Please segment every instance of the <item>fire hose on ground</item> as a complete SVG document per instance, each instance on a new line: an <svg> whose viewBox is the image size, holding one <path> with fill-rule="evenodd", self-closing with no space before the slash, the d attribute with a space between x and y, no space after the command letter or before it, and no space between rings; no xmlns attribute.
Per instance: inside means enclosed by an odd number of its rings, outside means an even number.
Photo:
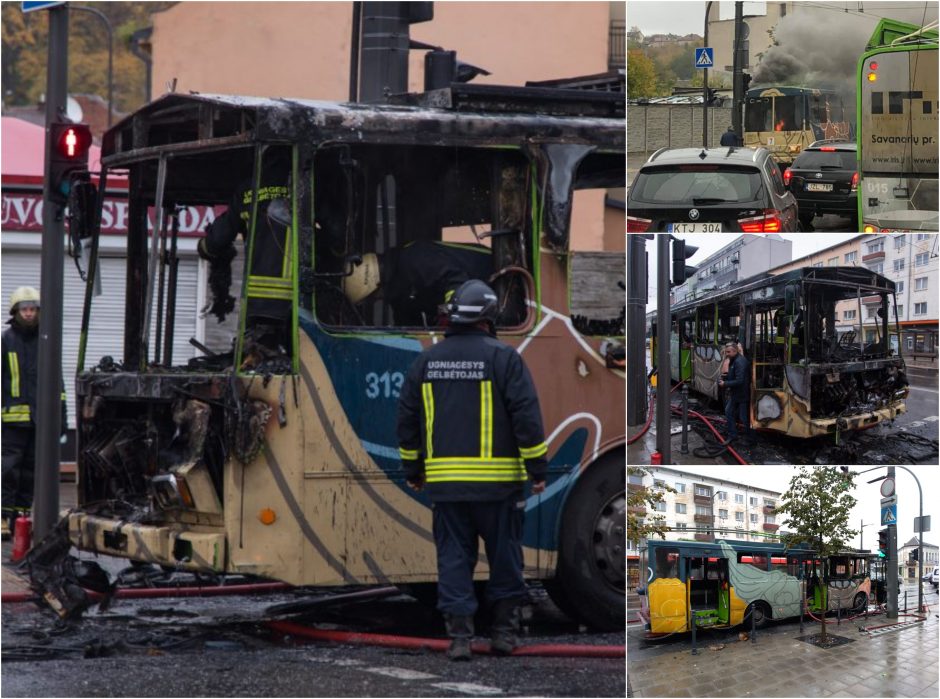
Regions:
<svg viewBox="0 0 940 699"><path fill-rule="evenodd" d="M627 443L629 445L634 443L640 439L648 430L651 424L654 412L655 396L654 392L650 397L647 420L641 431L632 437L628 438ZM669 390L671 394L682 385L686 380L682 380Z"/></svg>
<svg viewBox="0 0 940 699"><path fill-rule="evenodd" d="M449 640L440 639L310 628L293 622L281 621L269 621L264 624L272 631L313 640L356 645L368 645L393 648L446 651L449 646ZM290 584L273 582L207 587L151 588L124 588L116 591L114 597L121 599L140 599L263 593L283 591L294 588ZM517 648L512 655L518 656L601 658L625 658L625 646L610 645L536 644ZM400 593L397 587L387 586L370 590L340 595L330 601L337 602L357 601ZM38 596L32 592L2 593L1 603L22 603L37 600ZM489 654L489 645L476 643L473 647L475 653ZM105 595L92 591L86 591L91 600L102 600Z"/></svg>

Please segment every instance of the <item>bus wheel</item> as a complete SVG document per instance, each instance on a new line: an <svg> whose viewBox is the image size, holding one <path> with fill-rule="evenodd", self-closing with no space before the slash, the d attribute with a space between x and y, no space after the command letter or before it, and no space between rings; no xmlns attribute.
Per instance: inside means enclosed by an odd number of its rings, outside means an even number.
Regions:
<svg viewBox="0 0 940 699"><path fill-rule="evenodd" d="M854 600L853 611L859 612L863 612L867 606L867 596L864 592L860 592L855 596Z"/></svg>
<svg viewBox="0 0 940 699"><path fill-rule="evenodd" d="M767 624L769 619L765 605L761 602L753 602L746 608L743 621L745 630L751 629L751 614L754 614L754 625L755 629L763 629Z"/></svg>
<svg viewBox="0 0 940 699"><path fill-rule="evenodd" d="M625 477L625 455L620 450L606 455L589 467L579 479L565 506L559 540L559 556L555 580L546 586L553 600L565 612L592 627L603 630L622 630L626 613L625 594L625 532L626 518Z"/></svg>

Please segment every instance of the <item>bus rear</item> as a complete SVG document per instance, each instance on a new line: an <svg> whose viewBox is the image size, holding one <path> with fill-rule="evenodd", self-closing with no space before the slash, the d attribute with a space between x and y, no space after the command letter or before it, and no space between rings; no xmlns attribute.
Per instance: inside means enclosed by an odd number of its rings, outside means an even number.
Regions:
<svg viewBox="0 0 940 699"><path fill-rule="evenodd" d="M938 230L938 78L937 31L922 32L919 27L883 20L858 64L858 98L859 220L863 232Z"/></svg>

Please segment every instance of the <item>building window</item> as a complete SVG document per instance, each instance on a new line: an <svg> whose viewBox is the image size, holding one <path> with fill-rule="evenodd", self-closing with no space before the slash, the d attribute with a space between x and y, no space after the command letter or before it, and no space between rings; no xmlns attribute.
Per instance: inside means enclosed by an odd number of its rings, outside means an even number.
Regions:
<svg viewBox="0 0 940 699"><path fill-rule="evenodd" d="M679 514L686 514L687 512L687 508L686 504L679 503L675 503L675 512Z"/></svg>
<svg viewBox="0 0 940 699"><path fill-rule="evenodd" d="M744 534L740 531L736 531L736 538L740 539L744 539Z"/></svg>
<svg viewBox="0 0 940 699"><path fill-rule="evenodd" d="M756 524L758 521L758 515L756 514L751 514L750 516L750 520L752 524Z"/></svg>
<svg viewBox="0 0 940 699"><path fill-rule="evenodd" d="M771 515L765 515L764 518L764 522L768 524L775 524L775 516Z"/></svg>
<svg viewBox="0 0 940 699"><path fill-rule="evenodd" d="M828 266L838 266L839 259L837 255L836 257L828 258Z"/></svg>
<svg viewBox="0 0 940 699"><path fill-rule="evenodd" d="M711 513L708 507L700 505L696 505L696 515L710 515Z"/></svg>
<svg viewBox="0 0 940 699"><path fill-rule="evenodd" d="M914 304L914 315L927 315L927 302L919 302Z"/></svg>
<svg viewBox="0 0 940 699"><path fill-rule="evenodd" d="M918 253L915 258L915 266L923 266L928 264L929 260L929 253Z"/></svg>
<svg viewBox="0 0 940 699"><path fill-rule="evenodd" d="M695 486L695 495L700 496L711 497L712 494L710 489L705 487L699 486Z"/></svg>
<svg viewBox="0 0 940 699"><path fill-rule="evenodd" d="M920 241L928 239L930 236L930 234L923 233L919 233L915 235L915 241Z"/></svg>
<svg viewBox="0 0 940 699"><path fill-rule="evenodd" d="M685 523L676 523L675 527L679 530L686 530L687 528L687 524Z"/></svg>
<svg viewBox="0 0 940 699"><path fill-rule="evenodd" d="M818 268L824 267L822 262L818 262L813 264L813 267Z"/></svg>
<svg viewBox="0 0 940 699"><path fill-rule="evenodd" d="M844 263L854 263L857 259L857 254L856 250L851 252L845 253L844 258Z"/></svg>
<svg viewBox="0 0 940 699"><path fill-rule="evenodd" d="M749 504L752 506L757 506L758 504L758 498L756 497L750 497L749 500Z"/></svg>
<svg viewBox="0 0 940 699"><path fill-rule="evenodd" d="M902 271L905 267L905 261L902 257L902 259L895 259L893 262L893 269L895 272Z"/></svg>
<svg viewBox="0 0 940 699"><path fill-rule="evenodd" d="M728 517L728 510L726 509L720 509L719 512L719 517L722 519L727 519Z"/></svg>
<svg viewBox="0 0 940 699"><path fill-rule="evenodd" d="M743 504L744 502L744 498L743 494L737 493L739 494L735 494L735 503L738 504Z"/></svg>
<svg viewBox="0 0 940 699"><path fill-rule="evenodd" d="M878 262L877 263L873 263L866 265L868 269L874 272L879 274L883 273L884 266L883 262Z"/></svg>
<svg viewBox="0 0 940 699"><path fill-rule="evenodd" d="M895 250L900 250L905 246L906 242L906 236L903 234L894 238L894 246Z"/></svg>
<svg viewBox="0 0 940 699"><path fill-rule="evenodd" d="M870 306L866 308L867 312L866 319L872 319L877 317L876 312L878 309L874 306Z"/></svg>
<svg viewBox="0 0 940 699"><path fill-rule="evenodd" d="M873 253L882 252L884 251L884 242L882 238L881 240L867 244L869 254Z"/></svg>
<svg viewBox="0 0 940 699"><path fill-rule="evenodd" d="M665 512L666 510L666 503L661 501L656 503L655 504L655 510L659 512Z"/></svg>
<svg viewBox="0 0 940 699"><path fill-rule="evenodd" d="M900 281L896 282L896 293L901 294L904 290L904 281Z"/></svg>
<svg viewBox="0 0 940 699"><path fill-rule="evenodd" d="M897 308L897 314L899 319L903 319L904 310L904 306L902 305L898 305Z"/></svg>
<svg viewBox="0 0 940 699"><path fill-rule="evenodd" d="M675 482L675 488L677 492L677 493L681 494L685 493L686 488L686 484L677 482L676 484Z"/></svg>
<svg viewBox="0 0 940 699"><path fill-rule="evenodd" d="M744 520L744 514L741 512L736 512L735 515L735 520L739 522L743 522Z"/></svg>
<svg viewBox="0 0 940 699"><path fill-rule="evenodd" d="M775 508L775 500L766 498L763 499L764 506L773 508L774 506Z"/></svg>
<svg viewBox="0 0 940 699"><path fill-rule="evenodd" d="M654 486L653 484L654 489L663 490L665 489L666 485L665 481L659 479L655 479L654 482Z"/></svg>
<svg viewBox="0 0 940 699"><path fill-rule="evenodd" d="M719 501L726 501L727 499L727 493L724 491L717 491L716 496Z"/></svg>
<svg viewBox="0 0 940 699"><path fill-rule="evenodd" d="M906 338L907 349L909 350L913 350L914 348L914 339L911 335Z"/></svg>
<svg viewBox="0 0 940 699"><path fill-rule="evenodd" d="M920 277L915 279L915 291L927 290L928 286L928 277Z"/></svg>
<svg viewBox="0 0 940 699"><path fill-rule="evenodd" d="M843 312L843 320L854 320L856 317L856 309L848 310Z"/></svg>

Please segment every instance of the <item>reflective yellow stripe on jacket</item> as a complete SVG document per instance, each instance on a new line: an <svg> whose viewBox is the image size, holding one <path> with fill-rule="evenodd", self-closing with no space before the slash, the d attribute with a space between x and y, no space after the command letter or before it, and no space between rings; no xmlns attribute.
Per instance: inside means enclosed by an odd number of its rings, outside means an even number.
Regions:
<svg viewBox="0 0 940 699"><path fill-rule="evenodd" d="M480 398L480 459L488 459L492 458L493 448L493 423L492 408L493 404L492 393L492 381L482 381L480 384L481 393Z"/></svg>
<svg viewBox="0 0 940 699"><path fill-rule="evenodd" d="M522 459L506 458L476 458L454 457L427 459L426 464L426 479L428 483L441 482L467 481L482 482L517 482L526 480L526 473Z"/></svg>
<svg viewBox="0 0 940 699"><path fill-rule="evenodd" d="M29 422L31 417L30 414L30 405L17 405L7 408L2 408L2 422L7 423Z"/></svg>
<svg viewBox="0 0 940 699"><path fill-rule="evenodd" d="M20 396L20 377L18 361L18 356L16 352L8 352L8 359L10 371L11 398L16 398Z"/></svg>
<svg viewBox="0 0 940 699"><path fill-rule="evenodd" d="M524 459L532 459L544 456L547 452L547 444L543 442L535 446L528 448L519 448L520 454Z"/></svg>
<svg viewBox="0 0 940 699"><path fill-rule="evenodd" d="M426 423L426 458L429 459L433 456L433 437L434 409L433 386L427 381L422 384L422 393Z"/></svg>

